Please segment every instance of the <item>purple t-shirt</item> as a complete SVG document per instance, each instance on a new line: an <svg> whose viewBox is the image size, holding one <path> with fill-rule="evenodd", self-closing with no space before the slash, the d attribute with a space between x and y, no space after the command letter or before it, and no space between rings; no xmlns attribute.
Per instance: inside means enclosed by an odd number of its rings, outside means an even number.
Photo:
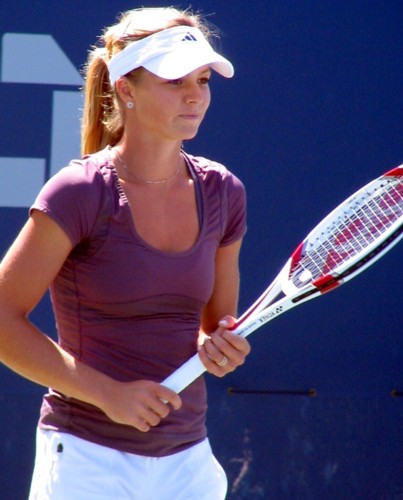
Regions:
<svg viewBox="0 0 403 500"><path fill-rule="evenodd" d="M52 217L63 229L72 241L74 248L51 286L50 292L55 315L60 345L82 362L121 382L145 379L160 382L195 353L201 312L212 293L214 281L214 257L218 247L233 243L244 235L246 228L245 190L241 182L223 166L200 157L186 156L188 167L199 187L199 216L201 223L198 239L192 248L185 252L169 253L158 250L148 244L137 234L130 208L111 159L109 149L78 161L74 161L50 179L42 189L31 209L38 209ZM205 417L207 404L204 381L202 376L181 393L183 405L147 433L113 422L98 408L50 390L44 398L40 420L41 427L70 433L93 442L123 451L149 456L164 456L174 453L202 440L206 436Z"/></svg>

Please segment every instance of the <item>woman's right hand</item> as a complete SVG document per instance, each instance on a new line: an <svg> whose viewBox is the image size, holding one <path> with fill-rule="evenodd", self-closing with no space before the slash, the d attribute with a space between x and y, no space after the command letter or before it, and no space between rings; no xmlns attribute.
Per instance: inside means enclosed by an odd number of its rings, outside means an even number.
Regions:
<svg viewBox="0 0 403 500"><path fill-rule="evenodd" d="M182 402L178 394L171 390L155 382L144 380L130 382L114 382L111 389L108 389L105 393L105 403L101 408L109 418L120 424L130 425L142 432L148 432L150 428L158 425L162 419L167 417L171 409L169 405L175 410L180 409Z"/></svg>

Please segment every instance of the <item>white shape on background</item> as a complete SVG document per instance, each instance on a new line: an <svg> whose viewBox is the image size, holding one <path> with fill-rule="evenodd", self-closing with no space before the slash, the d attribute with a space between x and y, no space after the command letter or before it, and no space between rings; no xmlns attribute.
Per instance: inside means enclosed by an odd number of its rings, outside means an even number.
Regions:
<svg viewBox="0 0 403 500"><path fill-rule="evenodd" d="M29 207L34 201L36 196L43 184L45 173L46 163L44 159L38 158L4 158L0 157L0 176L1 180L0 189L0 194L1 206L6 207Z"/></svg>
<svg viewBox="0 0 403 500"><path fill-rule="evenodd" d="M5 33L2 38L2 47L0 73L0 82L8 84L42 84L49 85L82 86L83 80L78 71L51 35L44 34ZM57 91L52 89L53 96L52 103L52 115L50 135L50 175L54 175L57 171L68 163L70 159L80 157L80 119L82 104L82 99L79 91ZM30 207L38 192L46 180L46 164L47 158L31 158L23 157L0 157L0 207ZM27 90L35 100L35 93L31 88ZM3 135L7 133L7 129L2 131Z"/></svg>
<svg viewBox="0 0 403 500"><path fill-rule="evenodd" d="M53 95L51 143L50 162L50 175L52 176L72 159L80 157L80 120L82 104L82 97L80 92L74 91L54 91Z"/></svg>
<svg viewBox="0 0 403 500"><path fill-rule="evenodd" d="M4 33L2 43L3 50L1 72L3 82L13 83L44 84L67 85L78 86L82 84L82 79L78 71L65 54L51 35L43 34Z"/></svg>

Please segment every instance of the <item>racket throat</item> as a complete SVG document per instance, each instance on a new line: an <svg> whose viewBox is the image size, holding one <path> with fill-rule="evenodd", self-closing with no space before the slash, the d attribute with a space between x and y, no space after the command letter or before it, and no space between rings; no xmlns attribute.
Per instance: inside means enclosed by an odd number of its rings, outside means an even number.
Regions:
<svg viewBox="0 0 403 500"><path fill-rule="evenodd" d="M340 279L339 277L335 278L335 277L331 275L327 275L319 278L312 283L317 289L319 291L323 294L330 291L334 289L340 285Z"/></svg>
<svg viewBox="0 0 403 500"><path fill-rule="evenodd" d="M316 295L322 295L333 290L342 284L340 277L335 277L331 275L325 275L312 282L313 288L311 288L304 293L291 300L295 304L313 297Z"/></svg>

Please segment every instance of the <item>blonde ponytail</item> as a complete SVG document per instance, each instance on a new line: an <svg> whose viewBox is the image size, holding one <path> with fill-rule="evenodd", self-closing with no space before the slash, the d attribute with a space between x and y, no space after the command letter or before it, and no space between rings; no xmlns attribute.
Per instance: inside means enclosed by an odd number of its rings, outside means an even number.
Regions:
<svg viewBox="0 0 403 500"><path fill-rule="evenodd" d="M106 49L100 48L96 48L90 53L86 69L86 74L84 92L84 105L82 118L81 135L82 145L81 149L82 155L89 154L96 152L110 144L112 145L119 141L123 131L123 129L116 106L114 92L110 85L108 70L106 64Z"/></svg>

